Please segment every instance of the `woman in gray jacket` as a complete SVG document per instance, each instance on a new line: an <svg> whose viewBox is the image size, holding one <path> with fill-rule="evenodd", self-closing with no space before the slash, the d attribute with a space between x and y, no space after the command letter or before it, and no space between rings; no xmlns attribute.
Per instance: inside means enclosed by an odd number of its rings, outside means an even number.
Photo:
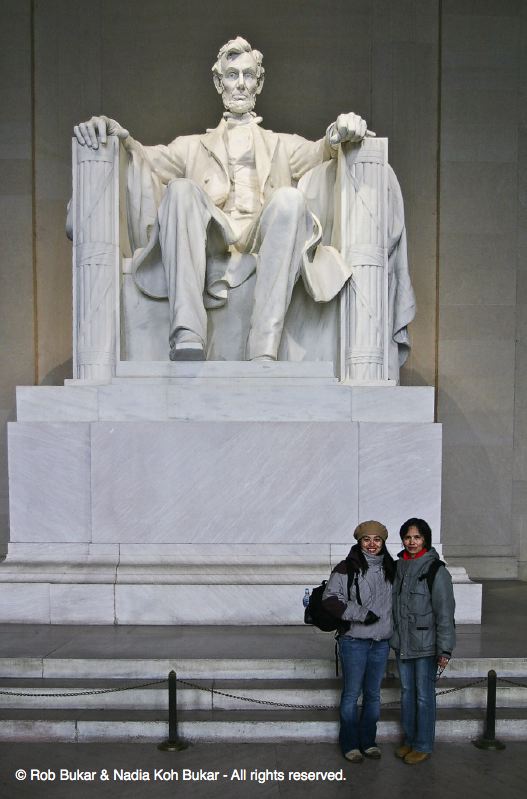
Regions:
<svg viewBox="0 0 527 799"><path fill-rule="evenodd" d="M376 732L380 711L380 689L389 653L389 640L392 630L391 609L392 587L396 566L385 546L388 533L385 526L376 521L365 521L354 530L354 537L359 542L352 547L346 559L337 565L330 576L323 595L323 605L328 611L342 620L342 628L339 637L339 652L342 666L343 686L340 707L340 744L344 757L352 762L361 762L364 756L374 759L380 758L381 753L376 743ZM359 716L357 702L362 692L362 708Z"/></svg>
<svg viewBox="0 0 527 799"><path fill-rule="evenodd" d="M434 745L436 710L435 683L437 670L445 668L449 661L455 644L455 625L454 618L455 604L451 577L431 543L432 534L429 525L422 519L410 518L401 526L400 534L404 547L398 557L396 576L393 587L393 615L394 631L390 643L396 653L401 685L401 719L405 738L394 754L408 764L417 764L429 758Z"/></svg>

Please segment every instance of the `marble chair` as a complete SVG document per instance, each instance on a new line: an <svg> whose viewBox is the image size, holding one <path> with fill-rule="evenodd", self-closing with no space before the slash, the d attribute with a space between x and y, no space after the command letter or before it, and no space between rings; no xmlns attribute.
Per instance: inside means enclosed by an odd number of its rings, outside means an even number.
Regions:
<svg viewBox="0 0 527 799"><path fill-rule="evenodd" d="M298 280L286 318L279 353L279 361L332 361L336 374L341 380L369 382L397 380L401 349L406 348L406 327L393 319L394 291L390 289L390 245L388 231L390 169L387 160L387 139L365 139L361 144L341 146L337 161L316 168L334 171L328 183L334 196L328 197L334 222L324 226L323 245L337 247L344 259L352 265L352 277L333 300L315 303ZM138 290L131 273L131 251L127 228L126 193L126 154L116 136L110 136L107 145L96 150L80 146L73 139L73 194L68 223L73 241L74 341L74 379L111 380L119 361L168 361L168 301L151 299ZM208 310L208 337L207 360L243 361L255 280L254 276L231 291L226 305ZM399 248L406 264L406 247L397 242ZM404 219L398 237L404 238ZM255 258L235 253L230 257ZM310 181L305 186L309 201ZM398 324L399 341L393 333Z"/></svg>

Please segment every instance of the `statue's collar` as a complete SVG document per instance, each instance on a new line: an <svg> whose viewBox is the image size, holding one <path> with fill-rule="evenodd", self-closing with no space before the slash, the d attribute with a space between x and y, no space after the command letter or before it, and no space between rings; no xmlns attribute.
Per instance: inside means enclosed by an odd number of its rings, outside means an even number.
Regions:
<svg viewBox="0 0 527 799"><path fill-rule="evenodd" d="M254 112L249 112L246 114L240 116L226 110L223 114L223 119L225 120L229 127L237 125L252 124L260 124L262 121L262 117L257 116Z"/></svg>

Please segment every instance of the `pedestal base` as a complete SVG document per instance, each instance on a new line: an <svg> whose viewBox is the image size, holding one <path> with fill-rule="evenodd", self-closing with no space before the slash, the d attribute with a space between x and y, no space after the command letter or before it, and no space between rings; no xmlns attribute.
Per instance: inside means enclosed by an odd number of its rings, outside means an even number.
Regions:
<svg viewBox="0 0 527 799"><path fill-rule="evenodd" d="M270 364L162 364L163 376L151 364L149 374L117 378L109 385L18 389L18 421L9 428L11 539L8 556L0 568L0 621L112 624L301 624L303 589L317 585L349 551L354 527L363 519L377 518L388 526L393 555L400 549L399 526L408 516L426 517L434 532L434 546L440 551L441 426L433 423L433 390L427 388L361 387L336 384L324 364ZM459 623L480 620L481 591L460 568L455 576Z"/></svg>
<svg viewBox="0 0 527 799"><path fill-rule="evenodd" d="M301 624L303 620L302 598L306 587L312 588L328 576L332 568L348 553L350 543L322 545L213 545L205 547L196 545L54 545L12 544L7 560L0 568L0 622L15 622L63 624L174 624L181 625L214 624L250 625ZM453 570L457 623L481 623L481 585L470 582L464 570Z"/></svg>

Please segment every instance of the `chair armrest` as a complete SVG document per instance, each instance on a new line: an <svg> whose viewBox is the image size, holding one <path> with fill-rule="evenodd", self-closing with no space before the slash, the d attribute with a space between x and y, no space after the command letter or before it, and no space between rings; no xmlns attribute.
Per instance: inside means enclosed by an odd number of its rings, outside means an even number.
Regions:
<svg viewBox="0 0 527 799"><path fill-rule="evenodd" d="M73 344L74 378L96 382L108 382L115 373L115 365L119 355L118 314L118 293L122 240L127 248L128 237L122 236L126 218L125 193L119 176L122 172L123 156L119 139L110 135L106 145L102 145L96 150L81 145L73 138L73 188L70 212L73 249Z"/></svg>

